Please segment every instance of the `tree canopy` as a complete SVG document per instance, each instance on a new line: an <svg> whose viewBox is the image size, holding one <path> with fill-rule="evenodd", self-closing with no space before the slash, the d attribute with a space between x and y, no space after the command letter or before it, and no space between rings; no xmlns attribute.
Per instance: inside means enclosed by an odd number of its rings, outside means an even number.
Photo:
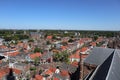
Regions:
<svg viewBox="0 0 120 80"><path fill-rule="evenodd" d="M69 56L67 52L68 51L62 51L62 52L54 54L53 56L53 60L57 62L67 62L65 63L69 62Z"/></svg>
<svg viewBox="0 0 120 80"><path fill-rule="evenodd" d="M40 48L36 47L34 50L34 53L39 52L43 53L43 50Z"/></svg>

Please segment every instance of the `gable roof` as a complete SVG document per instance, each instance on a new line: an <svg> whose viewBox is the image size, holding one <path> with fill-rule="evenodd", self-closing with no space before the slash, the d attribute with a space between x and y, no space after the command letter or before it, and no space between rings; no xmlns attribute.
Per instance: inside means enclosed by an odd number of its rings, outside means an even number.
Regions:
<svg viewBox="0 0 120 80"><path fill-rule="evenodd" d="M61 73L62 76L69 76L69 74L67 70L62 70Z"/></svg>
<svg viewBox="0 0 120 80"><path fill-rule="evenodd" d="M120 71L119 67L120 65L120 50L116 49L110 50L112 49L107 49L107 51L112 51L112 53L110 52L111 53L105 53L108 54L108 57L104 57L105 60L102 60L101 58L101 64L99 63L96 69L92 74L93 75L89 75L91 76L83 80L120 80L120 75L119 77ZM102 48L101 47L101 51L102 49L106 52L106 49ZM96 57L99 59L100 59L99 55L97 56L93 56ZM90 55L92 55L91 53Z"/></svg>
<svg viewBox="0 0 120 80"><path fill-rule="evenodd" d="M111 64L108 74L106 78L106 80L120 80L120 75L119 77L120 71L120 50L116 50L114 54L113 59L111 63Z"/></svg>
<svg viewBox="0 0 120 80"><path fill-rule="evenodd" d="M87 47L83 47L81 50L81 52L85 52L88 48Z"/></svg>
<svg viewBox="0 0 120 80"><path fill-rule="evenodd" d="M49 68L45 73L45 74L52 75L53 73Z"/></svg>
<svg viewBox="0 0 120 80"><path fill-rule="evenodd" d="M95 47L95 49L94 47L92 51L84 61L86 63L95 65L99 65L103 63L110 55L114 50L114 49L105 48L99 47Z"/></svg>
<svg viewBox="0 0 120 80"><path fill-rule="evenodd" d="M109 70L112 60L114 52L100 65L96 70L94 74L93 72L94 76L89 79L92 80L105 80ZM103 71L104 71L104 72L103 73Z"/></svg>
<svg viewBox="0 0 120 80"><path fill-rule="evenodd" d="M41 57L43 55L40 53L34 53L29 55L31 59L34 59L38 57Z"/></svg>
<svg viewBox="0 0 120 80"><path fill-rule="evenodd" d="M60 80L58 78L54 77L53 80Z"/></svg>
<svg viewBox="0 0 120 80"><path fill-rule="evenodd" d="M42 80L43 78L43 76L39 75L35 75L35 80Z"/></svg>
<svg viewBox="0 0 120 80"><path fill-rule="evenodd" d="M15 56L19 54L20 52L17 50L13 51L4 53L4 55Z"/></svg>
<svg viewBox="0 0 120 80"><path fill-rule="evenodd" d="M52 39L52 36L47 36L47 39Z"/></svg>
<svg viewBox="0 0 120 80"><path fill-rule="evenodd" d="M80 59L80 55L76 53L74 54L73 54L69 57L72 58Z"/></svg>
<svg viewBox="0 0 120 80"><path fill-rule="evenodd" d="M96 42L91 42L90 45L92 46L96 46Z"/></svg>

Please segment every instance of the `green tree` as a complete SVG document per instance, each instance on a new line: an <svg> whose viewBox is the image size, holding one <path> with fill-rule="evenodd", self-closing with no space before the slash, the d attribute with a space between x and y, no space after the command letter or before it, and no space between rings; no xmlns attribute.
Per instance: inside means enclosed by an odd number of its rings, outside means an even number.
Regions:
<svg viewBox="0 0 120 80"><path fill-rule="evenodd" d="M94 40L95 42L98 38L98 36L94 36Z"/></svg>
<svg viewBox="0 0 120 80"><path fill-rule="evenodd" d="M60 62L58 61L68 63L69 61L69 56L67 52L68 51L62 51L64 52L57 53L53 55L53 60L57 62Z"/></svg>
<svg viewBox="0 0 120 80"><path fill-rule="evenodd" d="M74 41L71 39L69 39L68 42L72 43Z"/></svg>
<svg viewBox="0 0 120 80"><path fill-rule="evenodd" d="M50 43L50 41L47 41L46 44L49 45Z"/></svg>
<svg viewBox="0 0 120 80"><path fill-rule="evenodd" d="M36 57L34 61L35 66L37 66L39 64L40 58L38 57Z"/></svg>
<svg viewBox="0 0 120 80"><path fill-rule="evenodd" d="M43 71L41 68L39 71L39 76Z"/></svg>
<svg viewBox="0 0 120 80"><path fill-rule="evenodd" d="M39 48L36 47L34 50L34 53L39 52L43 53L43 50Z"/></svg>
<svg viewBox="0 0 120 80"><path fill-rule="evenodd" d="M30 67L30 71L35 71L36 69L36 67Z"/></svg>
<svg viewBox="0 0 120 80"><path fill-rule="evenodd" d="M34 42L34 40L33 39L29 39L28 42Z"/></svg>

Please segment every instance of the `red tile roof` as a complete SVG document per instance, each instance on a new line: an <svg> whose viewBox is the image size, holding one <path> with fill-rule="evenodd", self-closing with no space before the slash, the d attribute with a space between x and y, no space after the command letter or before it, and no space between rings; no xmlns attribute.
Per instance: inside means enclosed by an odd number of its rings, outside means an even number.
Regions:
<svg viewBox="0 0 120 80"><path fill-rule="evenodd" d="M19 54L19 51L16 51L12 52L4 53L5 55L14 56L15 56Z"/></svg>
<svg viewBox="0 0 120 80"><path fill-rule="evenodd" d="M81 50L81 52L85 52L88 48L87 47L83 47Z"/></svg>
<svg viewBox="0 0 120 80"><path fill-rule="evenodd" d="M21 75L21 70L14 68L13 67L13 72L14 72L19 75L20 73Z"/></svg>
<svg viewBox="0 0 120 80"><path fill-rule="evenodd" d="M72 62L73 67L74 66L78 66L78 62L77 61L73 61L75 62Z"/></svg>
<svg viewBox="0 0 120 80"><path fill-rule="evenodd" d="M47 36L47 39L52 39L52 36Z"/></svg>
<svg viewBox="0 0 120 80"><path fill-rule="evenodd" d="M10 70L10 68L6 67L7 68L0 69L0 78L1 78L8 74ZM21 74L22 71L17 69L13 68L13 73L14 71L16 75L17 73L17 75Z"/></svg>
<svg viewBox="0 0 120 80"><path fill-rule="evenodd" d="M35 80L43 80L43 76L39 75L35 75Z"/></svg>
<svg viewBox="0 0 120 80"><path fill-rule="evenodd" d="M61 73L62 76L69 76L69 75L68 71L64 70L62 70Z"/></svg>
<svg viewBox="0 0 120 80"><path fill-rule="evenodd" d="M49 69L50 71L55 72L56 68L50 67Z"/></svg>
<svg viewBox="0 0 120 80"><path fill-rule="evenodd" d="M0 63L2 63L2 60L0 60Z"/></svg>
<svg viewBox="0 0 120 80"><path fill-rule="evenodd" d="M62 51L63 50L66 50L67 48L67 46L61 46Z"/></svg>
<svg viewBox="0 0 120 80"><path fill-rule="evenodd" d="M85 42L82 40L79 41L80 45L81 44Z"/></svg>
<svg viewBox="0 0 120 80"><path fill-rule="evenodd" d="M69 57L72 58L76 58L80 59L80 55L77 53L73 54Z"/></svg>
<svg viewBox="0 0 120 80"><path fill-rule="evenodd" d="M3 71L0 71L0 78L1 78L7 74Z"/></svg>
<svg viewBox="0 0 120 80"><path fill-rule="evenodd" d="M90 45L92 46L96 46L96 42L91 42Z"/></svg>
<svg viewBox="0 0 120 80"><path fill-rule="evenodd" d="M58 78L54 77L53 80L61 80Z"/></svg>
<svg viewBox="0 0 120 80"><path fill-rule="evenodd" d="M41 57L43 55L40 53L34 53L29 55L31 59L34 59L38 57Z"/></svg>
<svg viewBox="0 0 120 80"><path fill-rule="evenodd" d="M4 49L7 48L5 45L1 45L0 48Z"/></svg>
<svg viewBox="0 0 120 80"><path fill-rule="evenodd" d="M49 68L45 73L45 74L52 75L53 73Z"/></svg>

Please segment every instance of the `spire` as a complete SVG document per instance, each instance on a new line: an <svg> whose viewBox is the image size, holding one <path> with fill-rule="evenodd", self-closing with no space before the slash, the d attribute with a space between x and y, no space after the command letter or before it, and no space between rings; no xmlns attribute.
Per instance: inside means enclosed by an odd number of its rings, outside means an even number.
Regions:
<svg viewBox="0 0 120 80"><path fill-rule="evenodd" d="M6 80L15 80L15 77L13 73L13 69L11 67L9 73L6 77Z"/></svg>

